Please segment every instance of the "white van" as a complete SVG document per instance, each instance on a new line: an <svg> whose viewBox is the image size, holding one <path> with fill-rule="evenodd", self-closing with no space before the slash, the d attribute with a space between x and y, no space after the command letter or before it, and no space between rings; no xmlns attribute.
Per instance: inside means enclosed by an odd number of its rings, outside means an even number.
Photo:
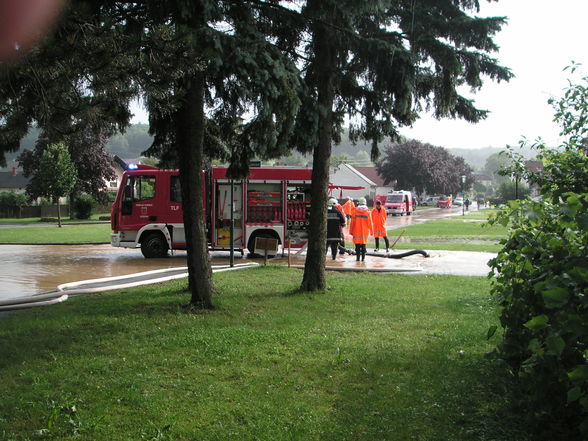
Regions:
<svg viewBox="0 0 588 441"><path fill-rule="evenodd" d="M426 198L422 201L421 205L425 206L429 206L436 207L437 205L437 201L438 201L440 197L438 196L432 196Z"/></svg>
<svg viewBox="0 0 588 441"><path fill-rule="evenodd" d="M391 213L393 216L398 215L402 216L403 214L410 215L414 212L416 208L413 202L413 198L410 191L399 190L401 191L395 191L388 193L384 205L388 213Z"/></svg>

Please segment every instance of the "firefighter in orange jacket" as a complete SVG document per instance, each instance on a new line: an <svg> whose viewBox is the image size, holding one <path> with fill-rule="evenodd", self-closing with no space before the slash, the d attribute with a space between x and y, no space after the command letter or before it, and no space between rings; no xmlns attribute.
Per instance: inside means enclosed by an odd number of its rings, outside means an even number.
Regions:
<svg viewBox="0 0 588 441"><path fill-rule="evenodd" d="M387 213L384 207L382 206L380 201L376 201L376 205L373 209L371 213L372 222L373 226L373 233L375 240L375 252L379 252L379 239L383 237L386 247L386 253L390 252L389 251L389 240L387 236L386 222L387 220Z"/></svg>
<svg viewBox="0 0 588 441"><path fill-rule="evenodd" d="M353 241L355 245L356 259L358 261L365 261L366 245L370 236L371 236L373 232L371 216L370 212L366 204L366 198L359 198L358 205L353 212L351 219L350 233L353 237Z"/></svg>
<svg viewBox="0 0 588 441"><path fill-rule="evenodd" d="M345 215L348 221L350 220L353 214L354 208L355 210L355 205L351 197L348 197L347 201L343 204L343 212Z"/></svg>

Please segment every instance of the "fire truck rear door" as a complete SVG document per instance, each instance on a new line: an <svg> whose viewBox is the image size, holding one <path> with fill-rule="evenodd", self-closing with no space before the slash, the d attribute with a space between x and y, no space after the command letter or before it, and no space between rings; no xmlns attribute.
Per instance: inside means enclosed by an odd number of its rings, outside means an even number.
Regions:
<svg viewBox="0 0 588 441"><path fill-rule="evenodd" d="M215 196L215 220L214 243L215 247L230 249L231 190L230 182L225 182L217 182ZM243 249L243 226L242 186L242 182L235 182L233 185L233 237L234 248Z"/></svg>

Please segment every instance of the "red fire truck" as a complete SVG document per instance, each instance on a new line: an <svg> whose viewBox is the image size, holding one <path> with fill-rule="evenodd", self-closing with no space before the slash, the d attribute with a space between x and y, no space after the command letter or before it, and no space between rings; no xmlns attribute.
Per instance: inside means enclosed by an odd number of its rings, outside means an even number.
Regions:
<svg viewBox="0 0 588 441"><path fill-rule="evenodd" d="M246 180L233 181L233 248L242 252L246 248L253 253L256 237L276 238L282 245L288 237L292 248L300 248L306 244L309 221L311 168L275 167L250 168L250 174ZM179 177L179 170L162 170L146 165L131 166L123 175L119 192L112 207L111 218L112 231L111 244L116 247L140 248L145 257L165 257L169 250L186 249ZM226 167L213 167L203 173L204 207L209 246L213 250L230 250L231 198L231 182L226 176Z"/></svg>

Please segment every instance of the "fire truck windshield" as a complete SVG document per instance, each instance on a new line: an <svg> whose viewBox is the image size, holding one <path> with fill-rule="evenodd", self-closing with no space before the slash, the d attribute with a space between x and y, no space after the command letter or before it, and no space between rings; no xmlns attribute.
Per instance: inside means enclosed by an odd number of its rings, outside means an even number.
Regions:
<svg viewBox="0 0 588 441"><path fill-rule="evenodd" d="M130 176L125 187L124 198L125 201L129 201L136 202L151 199L155 197L155 176L144 176L141 175L137 176Z"/></svg>

